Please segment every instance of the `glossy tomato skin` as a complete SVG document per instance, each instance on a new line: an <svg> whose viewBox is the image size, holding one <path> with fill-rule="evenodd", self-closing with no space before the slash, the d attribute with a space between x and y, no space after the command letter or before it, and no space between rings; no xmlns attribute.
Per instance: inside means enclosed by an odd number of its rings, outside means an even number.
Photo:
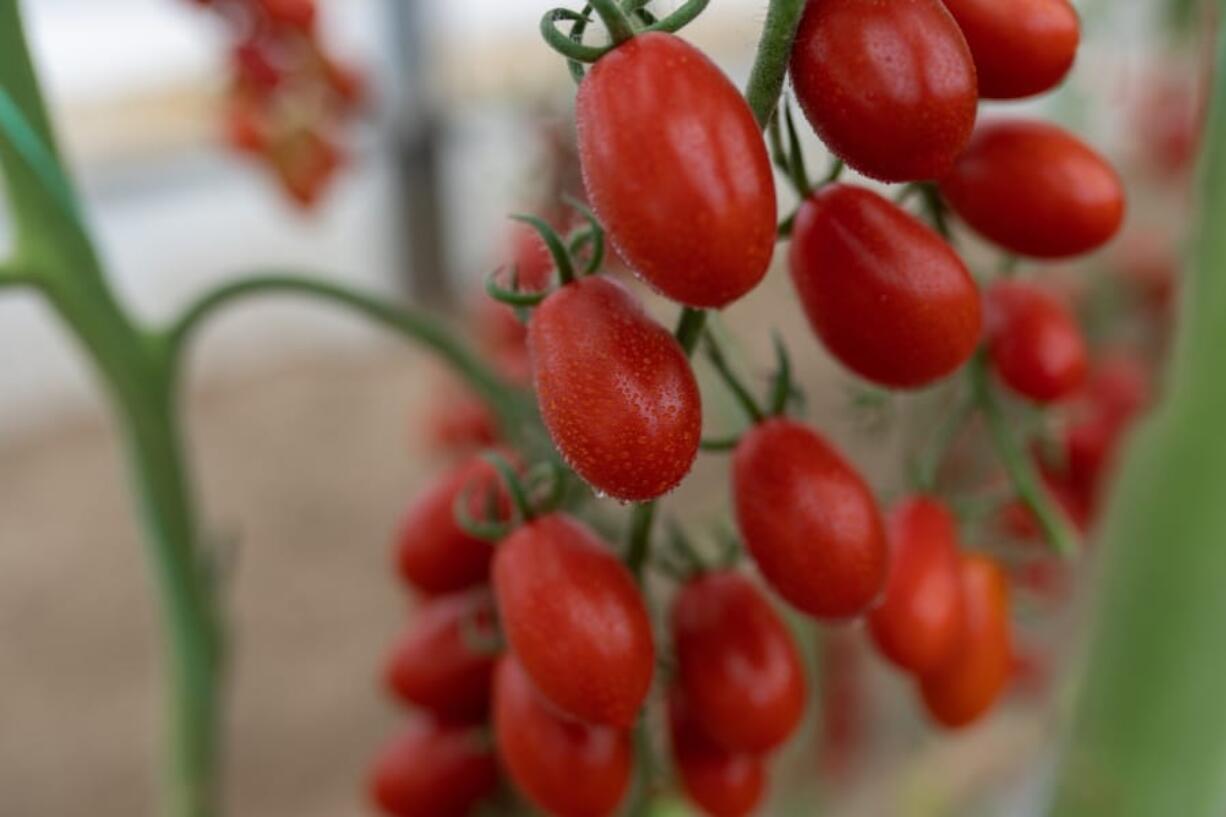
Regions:
<svg viewBox="0 0 1226 817"><path fill-rule="evenodd" d="M789 257L791 276L811 325L830 352L852 371L880 385L895 388L919 388L952 373L970 357L980 339L982 320L979 290L959 257L939 235L891 202L866 188L843 184L829 185L808 198L797 213Z"/></svg>
<svg viewBox="0 0 1226 817"><path fill-rule="evenodd" d="M889 576L882 603L869 614L870 632L880 652L900 669L919 675L935 670L952 657L960 642L964 622L961 565L957 542L956 520L943 504L929 497L917 496L906 499L893 509L887 519L887 534L891 549Z"/></svg>
<svg viewBox="0 0 1226 817"><path fill-rule="evenodd" d="M1111 239L1122 225L1126 198L1118 174L1104 158L1071 134L1055 126L1032 120L998 120L981 126L951 172L940 183L941 192L957 214L986 239L1016 254L1040 258L1067 258L1095 250Z"/></svg>
<svg viewBox="0 0 1226 817"><path fill-rule="evenodd" d="M675 767L682 786L689 799L711 817L745 817L753 812L762 799L766 781L765 763L762 757L751 754L732 752L712 740L688 711L683 694L674 688L669 695L669 719L672 753Z"/></svg>
<svg viewBox="0 0 1226 817"><path fill-rule="evenodd" d="M758 123L736 87L704 54L674 35L649 32L635 37L596 62L580 85L576 105L579 153L588 198L621 256L647 282L672 300L695 307L722 308L752 290L764 277L774 249L777 212L772 169Z"/></svg>
<svg viewBox="0 0 1226 817"><path fill-rule="evenodd" d="M453 468L419 494L408 508L402 520L397 537L396 556L399 573L406 583L428 594L444 594L462 590L485 581L493 554L491 545L464 532L455 521L454 504L459 493L472 487L475 511L483 507L476 499L485 495L486 490L501 490L495 470L480 457L472 457Z"/></svg>
<svg viewBox="0 0 1226 817"><path fill-rule="evenodd" d="M803 715L806 693L804 671L792 635L762 593L745 577L732 571L706 574L685 584L672 607L672 627L677 665L677 682L683 692L689 712L705 733L729 751L762 754L779 746L794 732Z"/></svg>
<svg viewBox="0 0 1226 817"><path fill-rule="evenodd" d="M396 642L386 664L385 681L388 688L399 700L411 706L425 708L440 720L457 723L475 722L487 713L495 657L472 641L493 635L493 599L483 588L458 594L431 599L413 612L409 627Z"/></svg>
<svg viewBox="0 0 1226 817"><path fill-rule="evenodd" d="M1019 395L1043 404L1068 397L1084 384L1088 371L1088 354L1084 338L1071 311L1053 295L1033 285L1010 281L1002 281L993 285L985 295L988 352L994 369L1005 383Z"/></svg>
<svg viewBox="0 0 1226 817"><path fill-rule="evenodd" d="M600 492L624 501L645 501L659 497L678 485L694 464L700 440L702 418L700 392L686 356L674 336L648 317L636 299L621 285L603 277L588 277L567 285L549 296L535 311L529 327L529 346L541 416L558 450L577 473Z"/></svg>
<svg viewBox="0 0 1226 817"><path fill-rule="evenodd" d="M973 60L963 35L940 0L808 0L793 47L789 69L797 97L809 121L827 146L861 174L889 182L935 179L946 173L971 136L976 116L978 96Z"/></svg>
<svg viewBox="0 0 1226 817"><path fill-rule="evenodd" d="M929 713L937 722L948 728L960 728L970 725L991 709L1007 685L1011 674L1013 656L1007 578L999 564L986 556L964 555L961 565L965 610L965 625L961 642L953 657L921 680L922 697Z"/></svg>
<svg viewBox="0 0 1226 817"><path fill-rule="evenodd" d="M1028 97L1048 91L1062 81L1074 63L1080 37L1080 26L1077 12L1067 0L943 0L964 34L974 59L980 97L990 99L1012 99Z"/></svg>
<svg viewBox="0 0 1226 817"><path fill-rule="evenodd" d="M814 432L799 423L779 418L763 422L745 434L734 454L732 484L735 511L741 535L768 583L792 605L819 619L844 619L863 613L883 589L887 567L887 550L881 517L874 499L862 478L837 451Z"/></svg>
<svg viewBox="0 0 1226 817"><path fill-rule="evenodd" d="M479 733L469 727L443 726L424 719L412 722L406 730L386 746L377 757L368 784L371 798L380 811L390 817L470 817L479 802L494 793L499 780L494 754L485 745Z"/></svg>
<svg viewBox="0 0 1226 817"><path fill-rule="evenodd" d="M556 513L527 523L499 545L493 569L493 581L501 623L510 646L541 693L563 712L592 723L628 728L633 722L650 688L654 667L654 646L649 618L643 599L629 571L590 530L570 517Z"/></svg>
<svg viewBox="0 0 1226 817"><path fill-rule="evenodd" d="M507 773L519 790L542 810L556 817L605 817L614 813L628 788L632 764L632 752L629 731L589 724L561 716L539 693L523 668L512 655L501 660L495 674L494 703L494 724L498 754Z"/></svg>

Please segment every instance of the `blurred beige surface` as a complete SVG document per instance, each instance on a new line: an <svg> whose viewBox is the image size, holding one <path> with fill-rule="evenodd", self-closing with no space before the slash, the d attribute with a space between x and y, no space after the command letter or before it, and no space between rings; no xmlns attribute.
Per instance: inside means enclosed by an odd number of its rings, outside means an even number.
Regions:
<svg viewBox="0 0 1226 817"><path fill-rule="evenodd" d="M293 367L246 382L208 389L193 402L191 436L209 519L220 533L241 537L232 608L235 627L233 692L228 735L227 796L235 813L265 817L364 814L360 786L368 756L399 719L377 692L376 675L384 647L403 619L405 599L389 571L388 537L400 508L428 463L410 453L409 417L425 360L395 351L364 359L353 356ZM136 817L155 813L157 796L152 768L160 742L160 651L150 580L126 490L121 453L105 419L96 416L0 447L0 816Z"/></svg>

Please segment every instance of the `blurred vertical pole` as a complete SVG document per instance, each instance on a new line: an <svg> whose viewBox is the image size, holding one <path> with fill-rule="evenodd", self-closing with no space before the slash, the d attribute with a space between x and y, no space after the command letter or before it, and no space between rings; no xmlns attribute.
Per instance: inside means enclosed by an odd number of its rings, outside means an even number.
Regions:
<svg viewBox="0 0 1226 817"><path fill-rule="evenodd" d="M397 110L393 133L394 167L397 178L400 204L398 232L402 239L403 281L405 291L417 300L434 303L447 302L453 294L445 243L445 216L443 207L441 137L442 123L436 110L437 100L432 96L429 35L432 0L385 0L390 23L392 60L397 74Z"/></svg>
<svg viewBox="0 0 1226 817"><path fill-rule="evenodd" d="M1196 218L1179 318L1179 332L1163 405L1136 437L1123 466L1102 537L1105 563L1087 673L1079 695L1072 732L1058 773L1054 817L1221 817L1226 811L1226 370L1226 155L1226 30L1219 18L1213 86L1200 163Z"/></svg>

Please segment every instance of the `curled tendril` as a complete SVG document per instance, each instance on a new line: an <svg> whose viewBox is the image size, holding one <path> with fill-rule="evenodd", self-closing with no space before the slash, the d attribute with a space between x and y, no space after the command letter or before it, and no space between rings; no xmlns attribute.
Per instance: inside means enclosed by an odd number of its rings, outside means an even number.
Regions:
<svg viewBox="0 0 1226 817"><path fill-rule="evenodd" d="M552 226L539 217L526 214L516 214L511 216L512 219L529 225L538 233L544 242L551 256L558 273L560 283L564 285L573 282L575 278L575 273L572 259L563 240Z"/></svg>
<svg viewBox="0 0 1226 817"><path fill-rule="evenodd" d="M591 245L591 255L584 269L583 275L591 275L598 271L603 264L605 256L605 230L589 207L577 199L568 194L563 196L563 200L573 209L580 213L588 223L587 240Z"/></svg>
<svg viewBox="0 0 1226 817"><path fill-rule="evenodd" d="M485 282L485 288L488 295L495 300L514 307L533 307L538 305L549 295L548 291L533 292L519 290L517 282L518 277L516 268L512 267L512 285L510 289L503 287L498 281L499 275L506 267L499 267L488 275Z"/></svg>
<svg viewBox="0 0 1226 817"><path fill-rule="evenodd" d="M772 338L777 364L772 390L769 402L769 412L771 416L778 416L785 413L789 402L794 392L791 362L786 346L779 332L773 331Z"/></svg>
<svg viewBox="0 0 1226 817"><path fill-rule="evenodd" d="M571 63L586 64L594 63L611 50L609 46L589 46L582 43L582 34L590 18L566 8L555 8L546 12L541 19L540 31L547 44L557 52L566 57ZM575 24L570 35L565 34L558 27L558 22L569 21ZM579 36L575 37L575 29L578 29ZM572 75L576 70L572 64ZM582 72L580 67L580 80Z"/></svg>
<svg viewBox="0 0 1226 817"><path fill-rule="evenodd" d="M496 497L491 502L492 492L487 493L487 512L493 507L493 512L483 519L478 519L470 513L469 508L476 485L470 483L460 491L453 502L452 511L456 522L460 529L474 538L493 543L504 539L513 530L513 525L508 521L496 519L497 514Z"/></svg>
<svg viewBox="0 0 1226 817"><path fill-rule="evenodd" d="M591 20L590 15L593 8L589 5L585 5L582 11L573 22L569 36L574 43L582 45L587 26ZM580 84L584 78L585 74L584 62L568 59L568 68L575 83Z"/></svg>

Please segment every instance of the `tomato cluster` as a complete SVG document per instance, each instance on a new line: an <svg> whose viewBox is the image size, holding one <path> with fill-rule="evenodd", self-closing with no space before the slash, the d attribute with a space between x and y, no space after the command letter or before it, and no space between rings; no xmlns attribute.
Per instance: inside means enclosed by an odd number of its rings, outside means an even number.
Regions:
<svg viewBox="0 0 1226 817"><path fill-rule="evenodd" d="M976 125L980 98L1013 99L1048 91L1070 70L1078 40L1078 20L1067 0L995 3L966 0L808 0L790 56L790 75L800 107L837 159L868 178L907 184L892 198L855 182L807 183L786 101L775 112L755 110L714 63L639 4L591 3L610 31L609 47L582 44L587 17L560 9L546 17L545 29L570 19L576 31L546 39L568 56L579 79L575 129L587 203L573 203L578 218L520 216L507 267L491 275L478 321L482 350L508 382L530 389L551 450L518 429L501 427L503 453L463 461L416 498L397 544L400 574L427 598L391 657L387 683L397 697L430 715L376 767L373 795L389 814L417 817L404 792L412 791L437 814L460 813L495 793L498 778L543 812L563 817L611 816L625 799L639 755L632 733L664 708L677 783L700 809L717 817L740 817L756 810L767 789L770 757L797 732L809 698L809 679L781 603L822 624L862 621L880 656L908 676L933 723L952 729L976 723L1002 697L1016 666L1008 573L1000 560L963 546L958 518L932 485L919 485L886 515L859 469L820 431L792 416L791 364L783 344L769 400L762 402L732 372L703 310L727 308L765 279L779 235L791 235L787 261L797 298L820 343L851 372L876 386L911 391L954 379L968 365L985 416L996 413L1000 385L1025 404L1092 402L1094 427L1111 433L1069 430L1068 481L1096 491L1103 462L1135 404L1100 383L1074 313L1051 288L1012 276L980 285L954 247L948 216L1011 256L1063 258L1097 249L1118 230L1125 209L1121 182L1106 161L1072 135L1042 122L1013 118ZM685 480L702 448L703 400L690 358L700 344L749 416L749 426L728 443L733 537L747 559L710 559L676 539L681 567L653 557L653 504ZM606 237L630 271L682 311L676 333L656 322L635 289L604 265ZM654 627L644 571L656 569L674 580L665 602L667 626ZM595 499L634 503L622 552L610 543L612 523ZM795 214L779 226L773 165L785 169L800 198ZM481 445L494 440L492 427L472 422L458 438ZM791 150L759 133L764 121L778 138L783 120L791 133ZM404 757L448 746L409 772ZM426 790L459 782L465 796ZM906 203L918 194L925 211L917 216Z"/></svg>
<svg viewBox="0 0 1226 817"><path fill-rule="evenodd" d="M316 202L344 160L337 133L357 114L365 92L362 77L330 55L319 37L316 0L192 0L199 5L212 8L225 20L231 39L231 78L226 100L225 131L232 147L256 158L270 169L286 193L301 207L310 207Z"/></svg>

